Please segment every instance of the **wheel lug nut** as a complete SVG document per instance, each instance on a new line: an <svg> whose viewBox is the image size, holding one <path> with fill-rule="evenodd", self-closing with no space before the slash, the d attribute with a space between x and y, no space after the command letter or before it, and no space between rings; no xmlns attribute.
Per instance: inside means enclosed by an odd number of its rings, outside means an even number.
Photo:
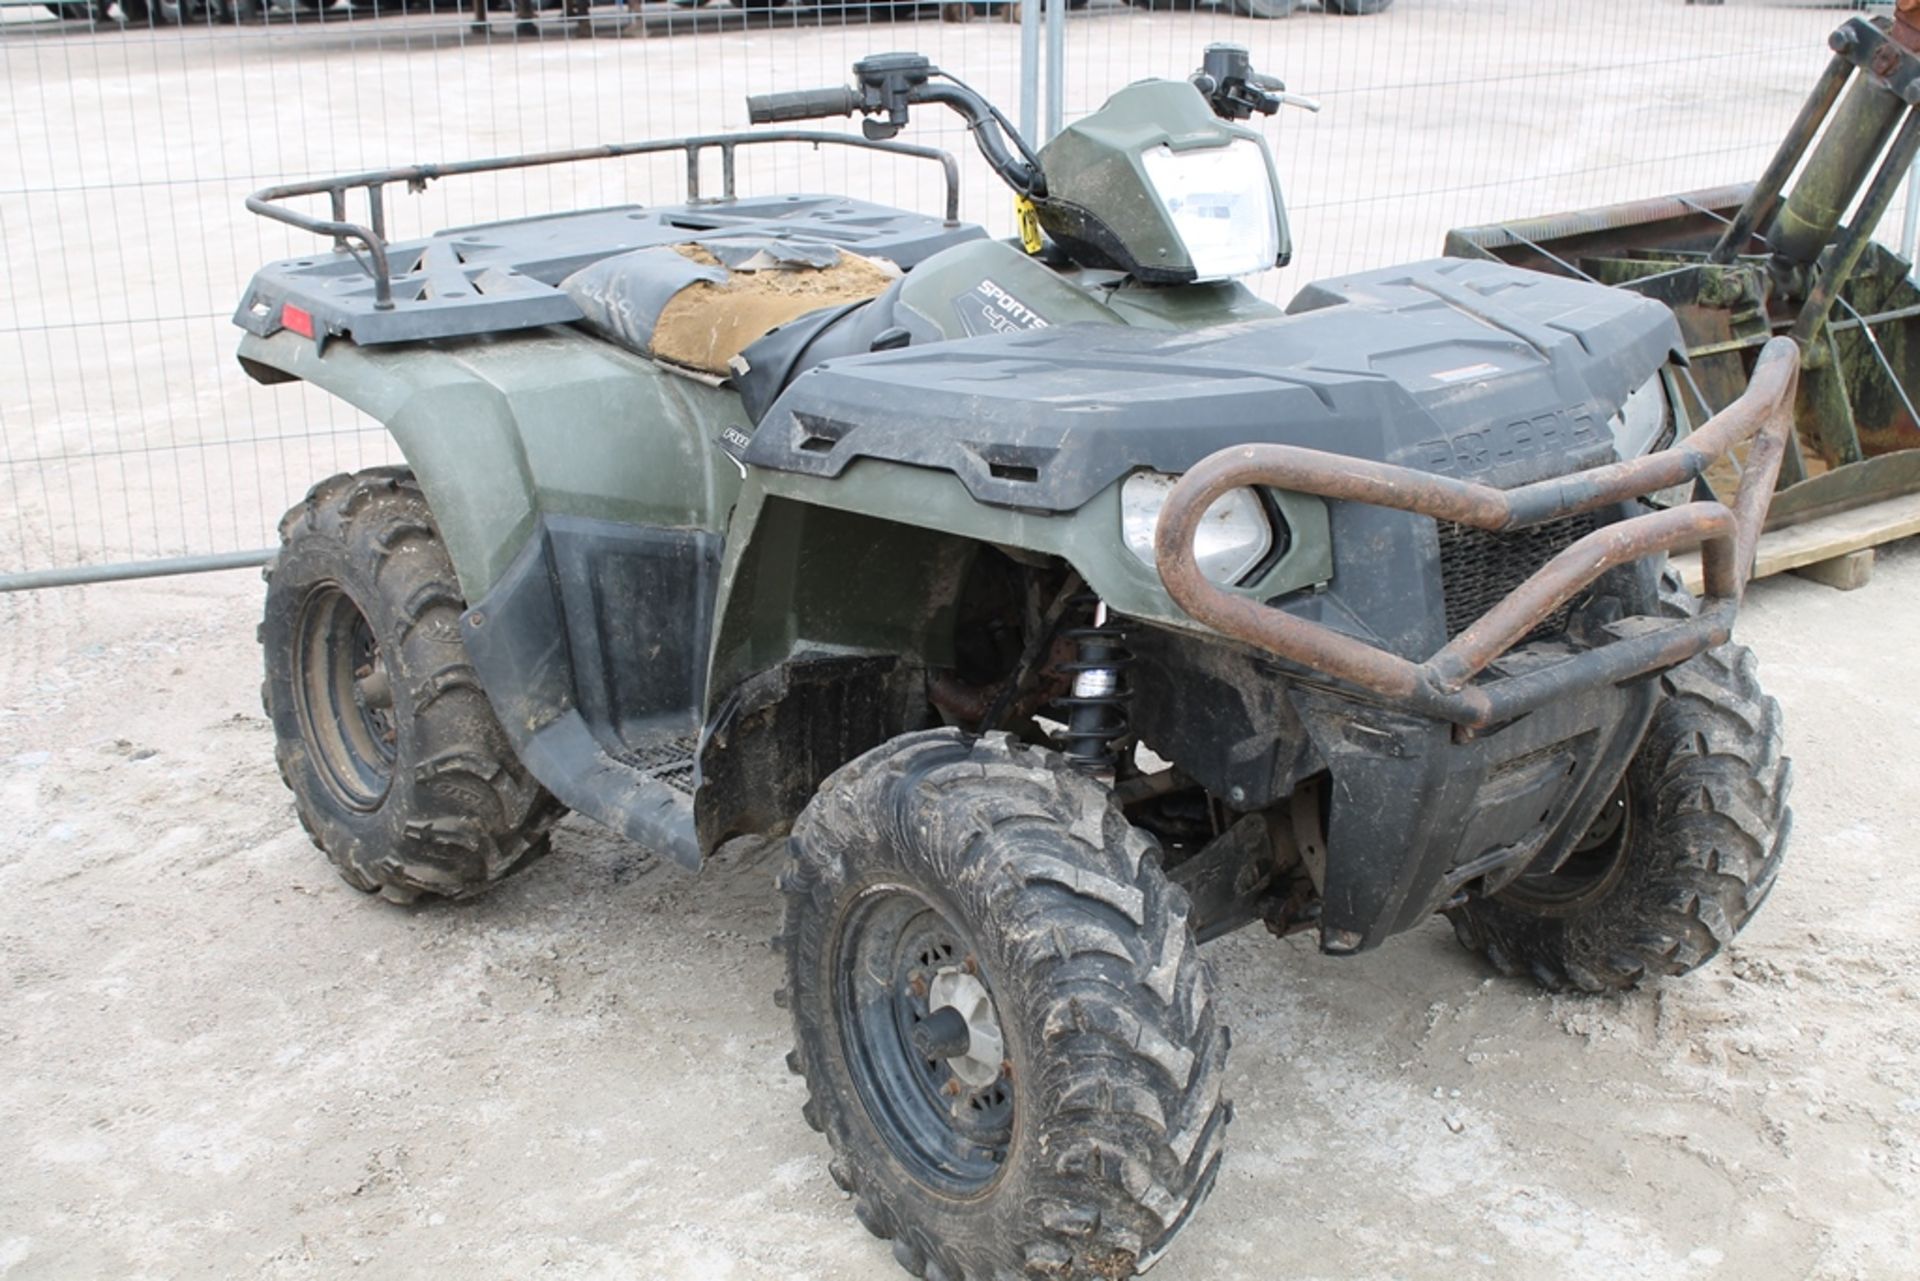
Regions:
<svg viewBox="0 0 1920 1281"><path fill-rule="evenodd" d="M957 1077L950 1077L942 1087L943 1093L952 1097L956 1097L961 1093L962 1087L961 1083Z"/></svg>

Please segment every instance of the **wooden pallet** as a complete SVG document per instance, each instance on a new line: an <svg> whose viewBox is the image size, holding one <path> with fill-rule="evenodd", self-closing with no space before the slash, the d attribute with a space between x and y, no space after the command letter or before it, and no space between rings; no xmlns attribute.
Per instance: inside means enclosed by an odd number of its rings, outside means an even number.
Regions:
<svg viewBox="0 0 1920 1281"><path fill-rule="evenodd" d="M1870 581L1875 546L1920 533L1920 494L1908 494L1762 534L1758 547L1753 577L1758 578L1791 571L1842 590L1856 589ZM1673 564L1693 592L1701 591L1702 575L1697 552L1674 557Z"/></svg>

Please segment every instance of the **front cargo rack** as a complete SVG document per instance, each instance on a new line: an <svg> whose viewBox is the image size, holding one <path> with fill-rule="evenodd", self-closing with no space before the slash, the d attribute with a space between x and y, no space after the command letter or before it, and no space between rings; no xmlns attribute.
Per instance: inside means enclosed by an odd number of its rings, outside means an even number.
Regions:
<svg viewBox="0 0 1920 1281"><path fill-rule="evenodd" d="M440 164L424 164L268 187L247 197L245 204L252 213L333 239L335 251L352 256L372 279L374 309L388 312L395 306L386 222L385 188L403 182L410 192L423 192L429 182L441 178L678 151L686 153L687 204L708 205L736 199L736 153L742 146L778 143L842 146L938 162L942 167L945 185L945 225L959 227L959 171L954 157L943 149L832 132L797 130L769 130L750 133L703 135ZM718 150L721 157L721 195L702 197L701 159L708 150ZM323 218L283 205L284 200L326 195L331 216ZM349 222L349 193L357 188L366 191L367 216L364 223Z"/></svg>

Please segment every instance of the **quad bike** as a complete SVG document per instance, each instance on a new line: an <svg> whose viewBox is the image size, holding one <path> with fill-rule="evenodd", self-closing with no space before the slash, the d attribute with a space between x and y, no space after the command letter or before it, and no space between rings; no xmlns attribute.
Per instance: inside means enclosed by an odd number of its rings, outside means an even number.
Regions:
<svg viewBox="0 0 1920 1281"><path fill-rule="evenodd" d="M750 98L756 124L861 113L865 135L785 132L715 136L357 175L259 192L254 210L335 239L338 250L261 269L239 307L242 365L261 382L311 381L385 423L407 464L324 480L284 517L261 630L279 766L313 838L355 887L393 899L471 895L547 853L552 822L568 806L691 868L731 839L789 832L779 936L807 1120L832 1146L829 1173L909 1272L926 1277L1127 1276L1158 1259L1214 1184L1230 1110L1221 1093L1228 1039L1200 943L1252 922L1351 956L1444 911L1468 947L1551 986L1615 990L1706 962L1760 907L1779 871L1788 821L1779 714L1730 632L1787 434L1799 353L1777 340L1736 402L1697 427L1674 414L1668 368L1681 334L1662 303L1485 261L1428 261L1309 284L1282 314L1235 279L1288 262L1291 243L1271 154L1248 120L1289 100L1236 46L1212 46L1194 80L1138 82L1034 152L981 97L911 53L862 60L852 87ZM478 171L662 152L687 155L687 202L563 213L387 241L385 191ZM944 167L944 217L834 196L736 192L736 152L779 143L860 147ZM1017 244L960 221L953 158L894 139L916 109L956 110L1023 214ZM1728 504L1692 494L1705 468L1740 447L1749 480ZM1662 581L1665 552L1702 544L1704 598ZM719 153L723 193L701 196L701 160Z"/></svg>

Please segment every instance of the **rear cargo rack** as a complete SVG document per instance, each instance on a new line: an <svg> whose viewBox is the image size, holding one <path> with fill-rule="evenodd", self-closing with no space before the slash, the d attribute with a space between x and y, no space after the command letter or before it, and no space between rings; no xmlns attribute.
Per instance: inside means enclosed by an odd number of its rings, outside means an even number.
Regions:
<svg viewBox="0 0 1920 1281"><path fill-rule="evenodd" d="M391 310L393 302L386 222L385 188L403 182L411 192L424 191L428 183L440 178L677 151L686 153L687 202L700 204L733 199L736 195L736 152L741 146L779 143L845 146L939 162L945 179L945 223L959 225L959 174L956 159L946 150L894 141L879 141L849 134L799 130L769 130L750 133L702 135L442 164L418 165L269 187L246 197L246 207L255 214L333 239L335 250L352 255L373 279L376 310ZM720 151L722 191L718 197L701 196L701 157L708 149ZM279 202L320 194L329 197L330 217L320 218ZM349 222L348 196L355 188L366 191L366 223Z"/></svg>

